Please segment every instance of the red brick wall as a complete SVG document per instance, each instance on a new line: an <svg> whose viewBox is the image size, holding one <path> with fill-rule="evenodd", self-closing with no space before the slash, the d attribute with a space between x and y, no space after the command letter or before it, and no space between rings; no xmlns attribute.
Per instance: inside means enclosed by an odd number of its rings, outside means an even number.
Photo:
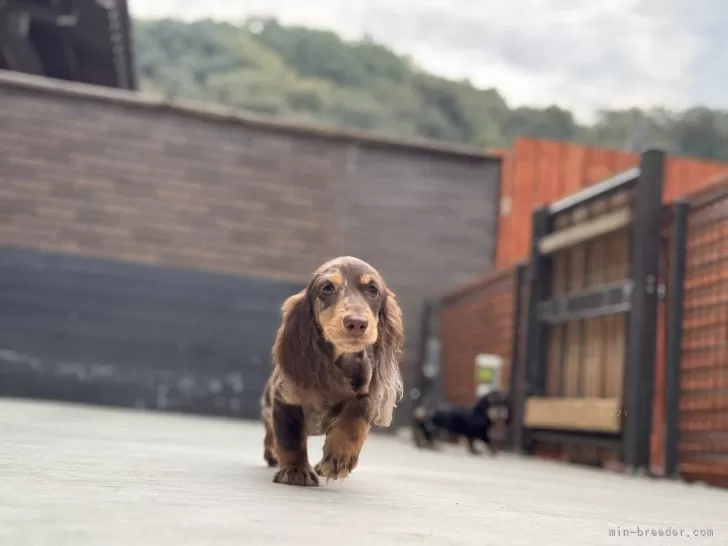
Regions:
<svg viewBox="0 0 728 546"><path fill-rule="evenodd" d="M501 376L501 387L508 391L512 368L512 346L514 331L516 303L515 298L516 266L495 271L447 294L442 301L442 356L443 390L445 399L451 403L472 404L475 400L475 358L479 353L495 354L503 358L504 364Z"/></svg>

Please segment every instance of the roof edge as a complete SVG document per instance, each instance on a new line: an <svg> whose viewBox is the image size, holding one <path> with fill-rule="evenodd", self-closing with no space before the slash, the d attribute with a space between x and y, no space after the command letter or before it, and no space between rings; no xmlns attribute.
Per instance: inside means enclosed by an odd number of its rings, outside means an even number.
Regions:
<svg viewBox="0 0 728 546"><path fill-rule="evenodd" d="M68 96L143 108L174 111L184 115L216 121L225 121L247 126L292 133L305 134L322 138L343 140L368 145L408 149L417 152L423 152L481 160L501 162L502 158L482 147L452 144L426 139L414 139L400 138L374 132L362 132L332 127L321 124L297 122L254 113L230 107L198 101L166 97L160 94L132 91L57 79L4 70L0 70L0 86L26 89L44 93Z"/></svg>

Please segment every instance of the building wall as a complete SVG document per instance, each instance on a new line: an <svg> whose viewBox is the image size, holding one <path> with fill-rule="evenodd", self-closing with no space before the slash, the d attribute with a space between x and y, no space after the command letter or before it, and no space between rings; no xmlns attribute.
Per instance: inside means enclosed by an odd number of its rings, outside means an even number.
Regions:
<svg viewBox="0 0 728 546"><path fill-rule="evenodd" d="M0 247L0 395L54 399L74 402L231 416L256 420L260 414L259 396L270 373L269 355L279 321L280 300L300 288L300 284L257 277L224 275L196 270L154 266L45 251Z"/></svg>
<svg viewBox="0 0 728 546"><path fill-rule="evenodd" d="M85 97L50 94L32 89L0 87L0 114L3 185L0 195L4 212L0 220L0 242L159 265L197 268L221 272L301 279L319 262L337 251L337 233L331 228L331 209L337 205L337 189L344 177L345 159L344 146L206 120L169 111L142 109L129 104L94 102Z"/></svg>
<svg viewBox="0 0 728 546"><path fill-rule="evenodd" d="M301 284L318 264L336 255L351 254L369 261L383 273L404 307L408 339L407 360L411 362L417 342L421 300L488 270L494 261L500 161L480 150L441 147L425 143L400 141L250 117L221 108L165 101L157 98L10 73L0 73L0 245L168 267L274 279Z"/></svg>

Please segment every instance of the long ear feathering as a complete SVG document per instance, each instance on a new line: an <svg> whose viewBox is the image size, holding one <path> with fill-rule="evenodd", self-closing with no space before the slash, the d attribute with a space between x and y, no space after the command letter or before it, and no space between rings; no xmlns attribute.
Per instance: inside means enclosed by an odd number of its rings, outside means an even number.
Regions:
<svg viewBox="0 0 728 546"><path fill-rule="evenodd" d="M388 290L385 302L380 314L378 340L374 347L374 367L373 382L379 398L377 410L373 423L385 427L391 424L394 409L403 395L403 381L400 366L400 360L403 352L404 340L404 332L402 312L396 300L395 294Z"/></svg>
<svg viewBox="0 0 728 546"><path fill-rule="evenodd" d="M317 389L325 378L320 377L323 370L319 369L322 353L322 349L318 342L318 330L311 306L307 294L307 288L286 299L281 308L282 314L282 321L276 336L272 351L273 361L280 371L300 388L306 390Z"/></svg>

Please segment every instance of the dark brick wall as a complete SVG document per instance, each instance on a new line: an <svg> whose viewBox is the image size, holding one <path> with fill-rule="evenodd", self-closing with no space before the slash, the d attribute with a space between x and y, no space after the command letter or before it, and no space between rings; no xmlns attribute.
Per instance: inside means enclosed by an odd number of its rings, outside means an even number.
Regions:
<svg viewBox="0 0 728 546"><path fill-rule="evenodd" d="M199 119L167 111L141 110L126 105L92 102L84 98L48 95L25 89L0 87L0 151L3 185L0 189L0 241L47 250L58 250L161 265L201 268L223 272L268 275L298 279L337 250L337 233L331 230L332 209L337 208L337 189L344 177L344 146Z"/></svg>
<svg viewBox="0 0 728 546"><path fill-rule="evenodd" d="M253 419L260 416L259 396L270 373L269 354L279 322L279 302L302 285L298 283L137 264L75 255L0 247L0 395L52 399L76 402L222 415Z"/></svg>
<svg viewBox="0 0 728 546"><path fill-rule="evenodd" d="M380 269L397 293L404 307L408 338L408 360L414 356L421 298L437 294L487 270L492 264L496 233L500 162L479 151L443 149L246 117L214 108L169 103L139 95L0 72L0 244L171 267L189 268L302 282L320 262L340 254L358 255Z"/></svg>

